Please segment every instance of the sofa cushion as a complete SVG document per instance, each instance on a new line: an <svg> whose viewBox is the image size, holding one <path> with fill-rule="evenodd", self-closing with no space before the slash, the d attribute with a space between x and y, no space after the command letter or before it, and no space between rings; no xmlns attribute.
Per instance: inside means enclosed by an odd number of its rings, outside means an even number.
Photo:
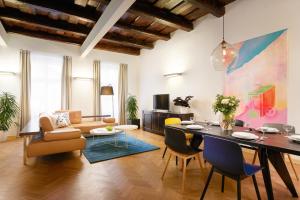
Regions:
<svg viewBox="0 0 300 200"><path fill-rule="evenodd" d="M61 129L56 129L52 131L48 131L44 133L44 136L43 140L47 141L62 140L66 140L80 138L81 136L81 131L79 129L69 128L59 128Z"/></svg>
<svg viewBox="0 0 300 200"><path fill-rule="evenodd" d="M104 117L103 122L108 123L115 123L115 118L105 118Z"/></svg>
<svg viewBox="0 0 300 200"><path fill-rule="evenodd" d="M77 124L81 123L81 120L82 116L81 111L67 110L59 110L61 111L56 111L56 113L67 112L69 113L69 119L71 124Z"/></svg>
<svg viewBox="0 0 300 200"><path fill-rule="evenodd" d="M115 123L106 123L102 121L85 121L79 124L72 124L71 127L75 128L80 129L82 133L89 133L91 129L99 128L107 126L113 126L117 124Z"/></svg>
<svg viewBox="0 0 300 200"><path fill-rule="evenodd" d="M45 113L41 113L39 119L39 123L41 128L43 132L49 131L53 131L54 130L54 126L52 122L52 120L50 116L51 115L49 115Z"/></svg>

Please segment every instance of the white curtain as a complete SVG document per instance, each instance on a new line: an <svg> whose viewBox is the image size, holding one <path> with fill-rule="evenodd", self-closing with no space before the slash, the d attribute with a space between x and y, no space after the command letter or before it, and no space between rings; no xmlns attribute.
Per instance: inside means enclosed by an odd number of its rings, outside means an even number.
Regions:
<svg viewBox="0 0 300 200"><path fill-rule="evenodd" d="M100 95L101 81L101 67L100 62L99 60L95 60L93 63L93 97L94 103L93 101L94 107L94 115L100 115L101 113L101 99ZM97 118L94 119L97 120Z"/></svg>
<svg viewBox="0 0 300 200"><path fill-rule="evenodd" d="M20 127L21 131L26 125L31 117L30 101L31 91L31 67L30 56L30 52L26 50L20 50L20 55L21 75L21 110Z"/></svg>
<svg viewBox="0 0 300 200"><path fill-rule="evenodd" d="M63 70L62 75L61 94L61 109L63 110L67 110L71 109L72 97L72 57L68 56L64 56L63 59Z"/></svg>
<svg viewBox="0 0 300 200"><path fill-rule="evenodd" d="M118 90L118 94L119 112L119 124L126 124L126 102L128 91L128 68L127 64L120 64L119 75Z"/></svg>

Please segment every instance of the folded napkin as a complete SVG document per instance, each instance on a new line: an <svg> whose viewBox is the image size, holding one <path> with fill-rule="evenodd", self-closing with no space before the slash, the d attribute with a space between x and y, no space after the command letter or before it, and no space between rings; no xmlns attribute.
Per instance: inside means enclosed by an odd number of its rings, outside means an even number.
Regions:
<svg viewBox="0 0 300 200"><path fill-rule="evenodd" d="M261 131L264 129L266 133L267 132L275 133L279 132L279 130L275 128L271 127L260 127L256 130Z"/></svg>

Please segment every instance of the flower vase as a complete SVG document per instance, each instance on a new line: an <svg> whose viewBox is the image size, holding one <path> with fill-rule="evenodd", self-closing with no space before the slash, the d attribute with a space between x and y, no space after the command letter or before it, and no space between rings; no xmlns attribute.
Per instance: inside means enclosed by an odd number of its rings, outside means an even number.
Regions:
<svg viewBox="0 0 300 200"><path fill-rule="evenodd" d="M220 125L223 131L231 131L233 128L234 119L234 115L231 114L225 115L223 113L222 118L220 122Z"/></svg>

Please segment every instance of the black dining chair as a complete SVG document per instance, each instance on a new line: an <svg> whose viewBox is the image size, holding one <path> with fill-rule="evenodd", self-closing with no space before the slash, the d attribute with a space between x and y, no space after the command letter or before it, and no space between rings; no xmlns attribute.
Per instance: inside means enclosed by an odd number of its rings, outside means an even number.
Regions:
<svg viewBox="0 0 300 200"><path fill-rule="evenodd" d="M166 128L165 129L165 143L170 153L170 154L167 160L167 163L163 172L161 179L163 179L170 161L171 157L174 156L178 157L178 158L183 160L183 177L181 189L184 190L185 179L187 163L187 160L194 158L198 160L201 169L202 165L200 157L200 152L203 150L196 150L186 143L186 138L185 134L182 130L174 128L168 128L170 127Z"/></svg>
<svg viewBox="0 0 300 200"><path fill-rule="evenodd" d="M241 180L242 180L250 176L252 176L253 181L257 197L259 200L261 199L255 175L257 172L261 170L260 166L253 165L245 163L241 148L237 143L223 139L210 136L204 136L204 146L205 144L204 153L204 157L212 166L205 186L201 196L199 200L203 200L209 184L211 179L214 172L220 173L222 176L222 186L221 191L224 192L224 180L225 176L237 181L237 199L240 200L241 198Z"/></svg>
<svg viewBox="0 0 300 200"><path fill-rule="evenodd" d="M241 120L235 119L235 126L242 127L244 127L245 123L245 122Z"/></svg>

